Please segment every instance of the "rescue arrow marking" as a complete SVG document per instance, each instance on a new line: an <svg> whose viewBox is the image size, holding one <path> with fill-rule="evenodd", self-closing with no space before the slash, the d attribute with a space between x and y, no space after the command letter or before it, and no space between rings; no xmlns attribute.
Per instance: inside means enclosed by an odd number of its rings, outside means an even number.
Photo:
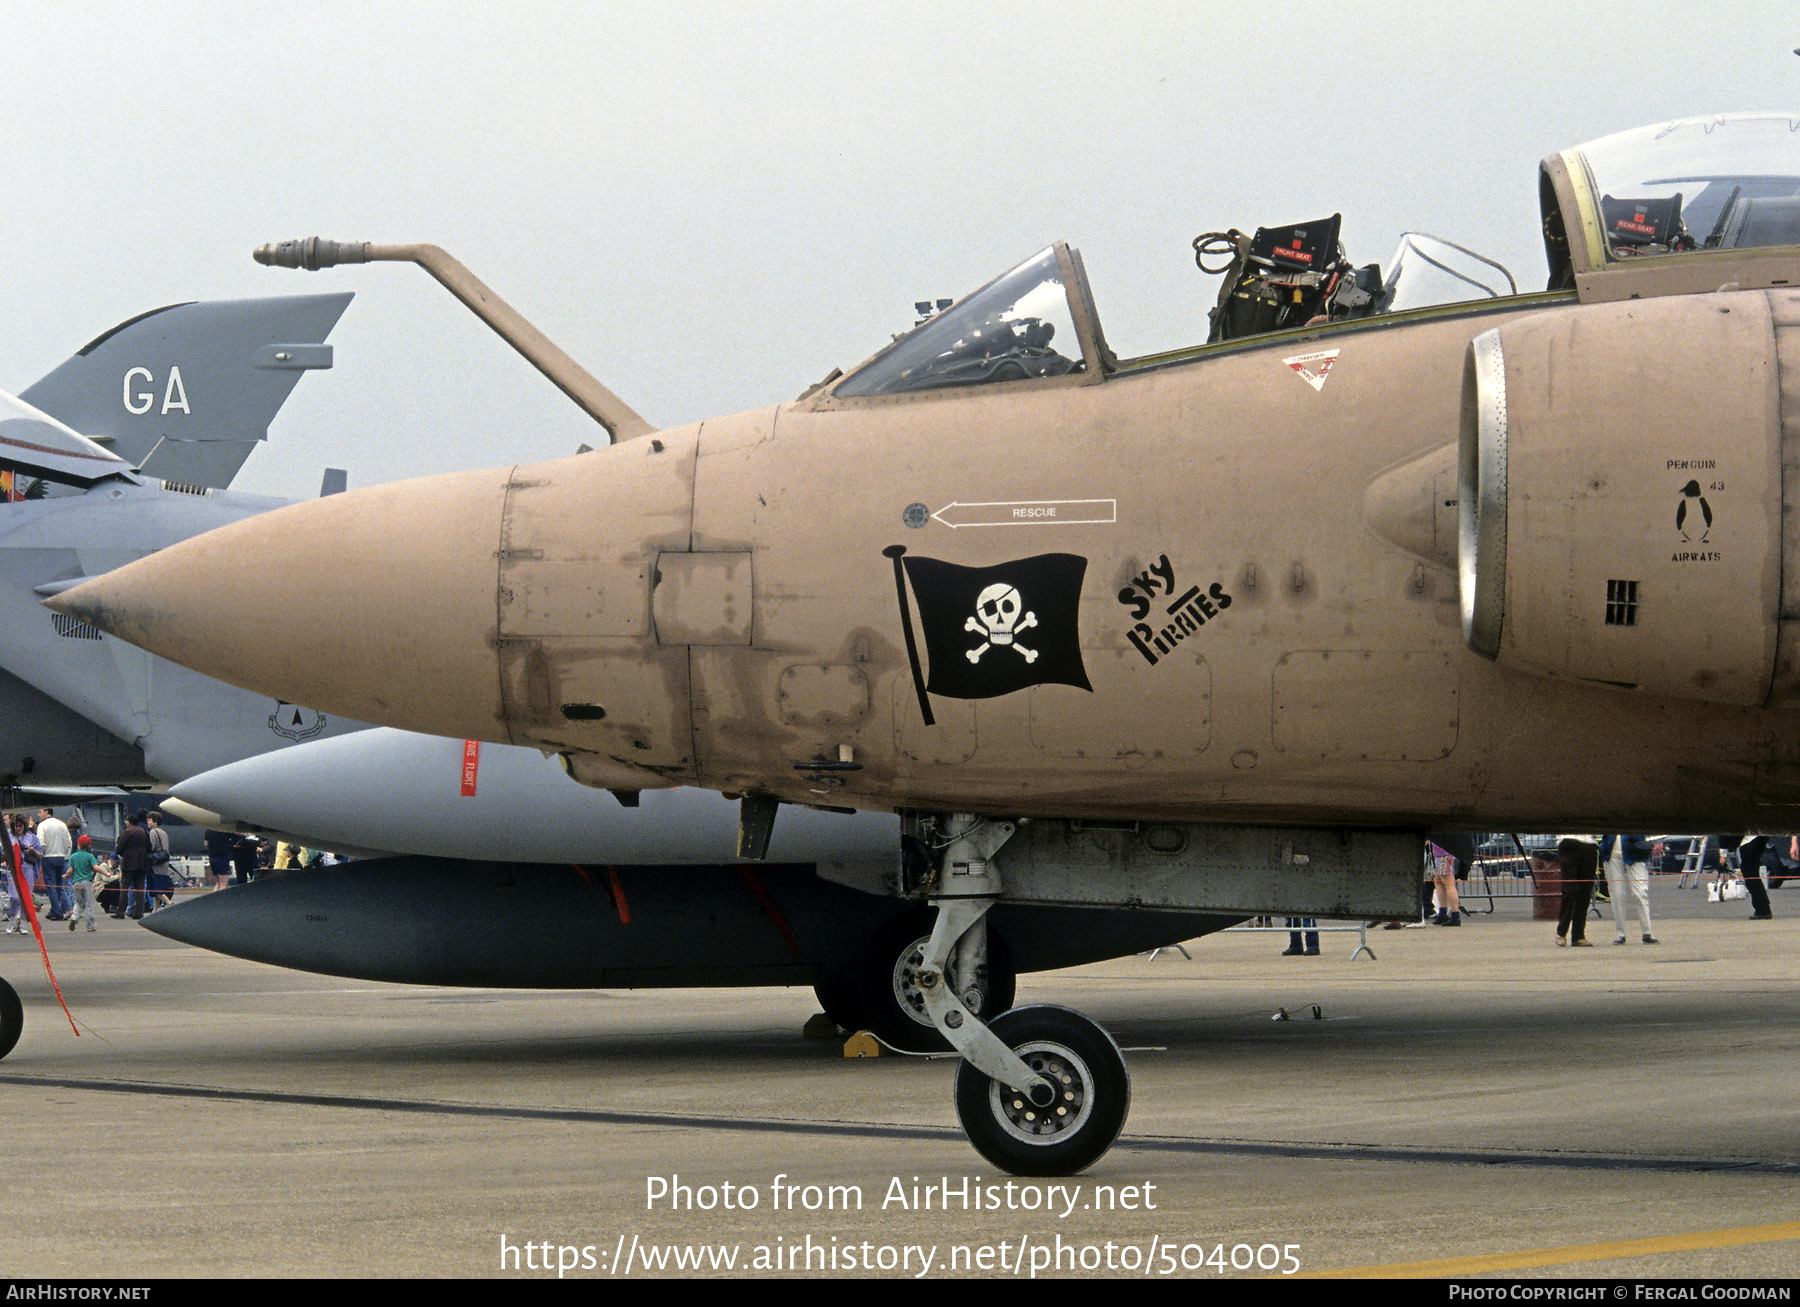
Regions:
<svg viewBox="0 0 1800 1307"><path fill-rule="evenodd" d="M1108 498L1047 501L1011 501L972 503L954 502L933 513L932 517L952 529L977 526L1002 526L1070 524L1112 524L1117 522L1117 500Z"/></svg>

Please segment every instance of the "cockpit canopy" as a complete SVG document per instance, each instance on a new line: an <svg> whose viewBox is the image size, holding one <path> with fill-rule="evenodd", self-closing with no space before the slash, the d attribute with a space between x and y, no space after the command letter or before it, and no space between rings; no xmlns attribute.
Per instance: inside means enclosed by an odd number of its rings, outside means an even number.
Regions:
<svg viewBox="0 0 1800 1307"><path fill-rule="evenodd" d="M1098 379L1105 351L1078 253L1058 242L902 336L835 386L835 398L868 398L971 385L1037 380L1087 373Z"/></svg>
<svg viewBox="0 0 1800 1307"><path fill-rule="evenodd" d="M1540 191L1552 288L1573 284L1574 276L1644 259L1763 247L1800 245L1800 118L1783 114L1746 114L1687 119L1619 133L1547 158L1541 172Z"/></svg>
<svg viewBox="0 0 1800 1307"><path fill-rule="evenodd" d="M0 477L5 478L5 498L17 498L23 477L32 476L58 483L86 487L109 476L128 474L132 468L124 460L47 414L11 394L0 392Z"/></svg>

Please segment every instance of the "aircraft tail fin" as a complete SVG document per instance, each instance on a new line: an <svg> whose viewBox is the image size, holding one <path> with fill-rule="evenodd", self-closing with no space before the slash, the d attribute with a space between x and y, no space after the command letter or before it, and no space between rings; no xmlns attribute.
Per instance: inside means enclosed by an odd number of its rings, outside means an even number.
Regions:
<svg viewBox="0 0 1800 1307"><path fill-rule="evenodd" d="M149 476L192 486L226 488L306 370L330 368L333 348L323 342L353 296L342 293L179 304L145 313L114 327L20 394L20 398L89 438Z"/></svg>

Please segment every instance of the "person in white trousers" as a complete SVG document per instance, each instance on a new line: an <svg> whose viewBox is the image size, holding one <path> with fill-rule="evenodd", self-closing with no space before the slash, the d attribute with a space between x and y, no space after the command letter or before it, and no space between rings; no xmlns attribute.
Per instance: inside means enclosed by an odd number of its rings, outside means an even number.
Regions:
<svg viewBox="0 0 1800 1307"><path fill-rule="evenodd" d="M1615 926L1614 945L1623 945L1627 939L1626 923L1629 908L1634 908L1642 928L1642 942L1647 945L1658 943L1652 929L1648 889L1648 861L1651 851L1650 843L1642 837L1614 834L1603 837L1600 853L1609 887Z"/></svg>

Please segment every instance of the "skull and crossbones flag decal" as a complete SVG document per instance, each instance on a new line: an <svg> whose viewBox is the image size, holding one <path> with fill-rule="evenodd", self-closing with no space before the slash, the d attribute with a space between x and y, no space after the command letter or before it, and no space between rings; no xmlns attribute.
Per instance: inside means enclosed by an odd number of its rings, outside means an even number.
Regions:
<svg viewBox="0 0 1800 1307"><path fill-rule="evenodd" d="M963 699L993 698L1040 684L1067 684L1091 692L1079 644L1079 603L1087 559L1067 553L1042 554L983 567L970 567L921 556L905 556L904 546L893 546L883 552L893 560L908 651L926 724L934 723L926 694ZM922 676L907 593L907 582L916 598L929 673Z"/></svg>

